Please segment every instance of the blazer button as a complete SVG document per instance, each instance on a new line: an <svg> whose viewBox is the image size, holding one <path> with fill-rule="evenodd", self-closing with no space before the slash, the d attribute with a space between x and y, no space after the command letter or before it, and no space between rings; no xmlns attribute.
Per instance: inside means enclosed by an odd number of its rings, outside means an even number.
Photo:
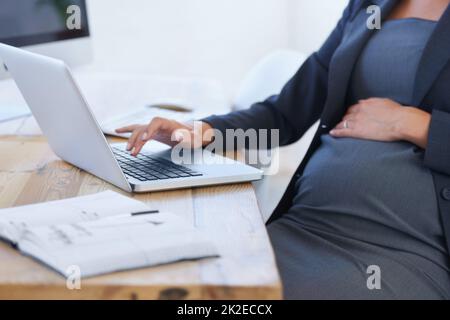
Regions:
<svg viewBox="0 0 450 320"><path fill-rule="evenodd" d="M448 201L450 201L450 188L444 188L442 191L441 196L442 194L442 198Z"/></svg>

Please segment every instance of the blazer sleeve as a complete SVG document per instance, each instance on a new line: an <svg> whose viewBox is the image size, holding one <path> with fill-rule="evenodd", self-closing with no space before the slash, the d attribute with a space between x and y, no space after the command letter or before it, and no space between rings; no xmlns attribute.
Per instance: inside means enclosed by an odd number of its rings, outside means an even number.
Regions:
<svg viewBox="0 0 450 320"><path fill-rule="evenodd" d="M432 114L427 147L425 153L425 158L424 162L426 166L435 171L449 175L450 175L450 113L434 109Z"/></svg>
<svg viewBox="0 0 450 320"><path fill-rule="evenodd" d="M288 83L284 87L279 95L273 96L262 102L255 104L248 109L220 116L213 115L202 120L221 132L224 138L226 129L265 129L269 130L279 129L280 145L287 145L295 142L301 138L304 134L320 117L326 101L328 85L328 69L333 55L342 40L345 27L353 13L356 0L351 0L337 26L328 38L319 51L311 55Z"/></svg>

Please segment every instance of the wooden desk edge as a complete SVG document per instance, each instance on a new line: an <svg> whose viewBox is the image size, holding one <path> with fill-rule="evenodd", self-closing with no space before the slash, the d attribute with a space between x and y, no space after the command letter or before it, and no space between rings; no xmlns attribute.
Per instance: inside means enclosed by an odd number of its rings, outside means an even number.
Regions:
<svg viewBox="0 0 450 320"><path fill-rule="evenodd" d="M25 285L15 284L9 285L0 285L0 300L14 300L18 299L23 300L179 300L183 299L188 300L278 300L282 299L280 284L272 286L235 286L231 287L225 286L203 285L194 284L189 286L170 286L164 285L147 287L138 285L132 286L110 285L112 286L96 285L83 286L78 290L72 290L60 285ZM44 297L41 292L45 292Z"/></svg>

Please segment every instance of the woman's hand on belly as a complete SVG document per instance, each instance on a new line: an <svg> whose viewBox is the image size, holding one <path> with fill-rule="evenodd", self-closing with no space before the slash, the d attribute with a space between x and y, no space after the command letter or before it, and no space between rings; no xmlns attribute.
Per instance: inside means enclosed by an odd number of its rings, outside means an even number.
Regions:
<svg viewBox="0 0 450 320"><path fill-rule="evenodd" d="M403 106L389 99L375 98L364 100L360 100L358 104L351 106L342 120L334 129L330 131L330 135L337 138L355 138L379 141L391 142L396 141L408 141L424 149L426 148L428 140L428 135L431 119L430 114L417 108Z"/></svg>

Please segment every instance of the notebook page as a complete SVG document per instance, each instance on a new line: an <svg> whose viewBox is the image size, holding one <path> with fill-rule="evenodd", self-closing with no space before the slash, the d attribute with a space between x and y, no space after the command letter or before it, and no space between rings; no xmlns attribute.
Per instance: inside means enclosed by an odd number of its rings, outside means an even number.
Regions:
<svg viewBox="0 0 450 320"><path fill-rule="evenodd" d="M168 263L188 259L196 259L219 255L212 243L201 233L181 218L171 214L154 214L144 216L109 218L96 221L62 225L43 226L30 229L19 242L19 248L24 252L39 259L64 275L69 267L75 265L79 267L83 277L87 277L110 272Z"/></svg>
<svg viewBox="0 0 450 320"><path fill-rule="evenodd" d="M97 194L31 205L0 210L0 236L16 244L21 234L26 230L33 227L40 226L66 224L87 221L94 221L106 217L142 211L149 210L149 207L143 203L121 195L112 191L106 191Z"/></svg>

